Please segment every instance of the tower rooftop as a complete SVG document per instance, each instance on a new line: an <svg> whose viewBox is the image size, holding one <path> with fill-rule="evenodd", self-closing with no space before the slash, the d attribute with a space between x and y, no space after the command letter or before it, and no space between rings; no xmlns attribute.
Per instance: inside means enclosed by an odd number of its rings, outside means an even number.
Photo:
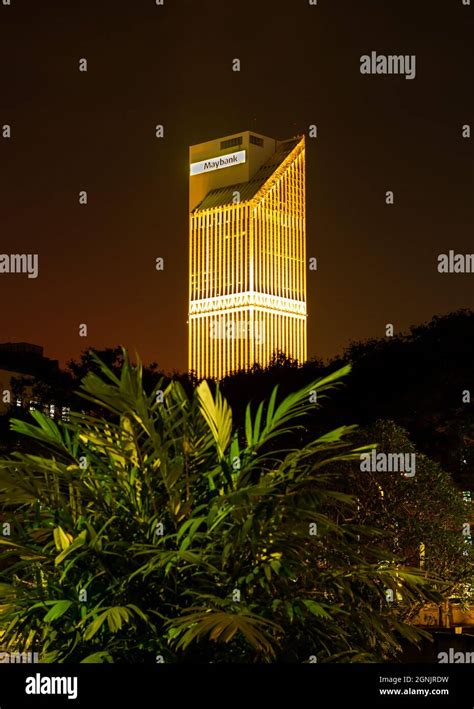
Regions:
<svg viewBox="0 0 474 709"><path fill-rule="evenodd" d="M277 146L275 151L248 182L235 184L211 190L195 208L193 212L203 211L209 209L229 205L234 203L234 195L237 190L240 194L240 202L246 202L253 198L268 179L272 176L276 169L280 166L302 139L302 135L283 141L277 142Z"/></svg>

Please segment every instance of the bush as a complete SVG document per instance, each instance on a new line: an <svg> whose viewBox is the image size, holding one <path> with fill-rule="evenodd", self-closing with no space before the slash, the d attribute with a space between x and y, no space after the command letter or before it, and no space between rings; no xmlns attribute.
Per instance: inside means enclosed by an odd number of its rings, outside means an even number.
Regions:
<svg viewBox="0 0 474 709"><path fill-rule="evenodd" d="M7 563L0 575L0 623L4 630L3 644L16 649L41 651L42 661L212 662L299 661L352 661L389 659L398 651L400 638L416 641L421 633L403 622L398 611L386 601L386 589L400 592L403 607L435 596L420 570L404 568L376 543L381 533L349 521L354 513L355 498L332 489L329 466L360 457L360 450L351 450L344 438L354 427L341 427L298 449L288 445L314 405L311 392L317 391L319 402L350 369L343 369L277 402L278 390L254 412L247 406L244 436L233 430L232 413L217 386L214 396L204 380L190 399L176 380L146 396L143 389L141 365L132 366L125 352L120 378L99 361L100 373L90 372L83 381L82 396L105 412L102 418L72 412L68 423L55 422L36 411L33 424L13 420L12 428L47 447L46 455L17 452L0 462L0 502L11 525L11 536L0 537L0 562Z"/></svg>

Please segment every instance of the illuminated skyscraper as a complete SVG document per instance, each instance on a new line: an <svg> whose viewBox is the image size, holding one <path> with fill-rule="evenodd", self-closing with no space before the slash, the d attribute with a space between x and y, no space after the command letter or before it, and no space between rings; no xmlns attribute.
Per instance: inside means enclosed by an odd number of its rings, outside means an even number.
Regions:
<svg viewBox="0 0 474 709"><path fill-rule="evenodd" d="M248 131L190 147L190 256L189 353L189 368L200 377L220 378L236 370L250 368L255 362L265 366L277 350L301 362L307 358L306 322L305 136L279 141Z"/></svg>

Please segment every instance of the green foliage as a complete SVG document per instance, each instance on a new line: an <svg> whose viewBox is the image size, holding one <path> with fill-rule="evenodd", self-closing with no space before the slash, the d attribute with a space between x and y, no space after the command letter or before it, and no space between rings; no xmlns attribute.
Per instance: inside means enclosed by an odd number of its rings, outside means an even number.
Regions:
<svg viewBox="0 0 474 709"><path fill-rule="evenodd" d="M0 462L0 503L12 528L12 537L0 537L0 625L4 630L3 644L20 650L37 649L44 661L117 662L154 662L158 654L168 661L303 661L316 654L319 661L370 661L392 657L399 648L400 637L415 641L420 637L385 600L388 587L399 592L405 609L425 597L434 598L424 574L403 567L379 545L381 533L353 522L355 499L332 488L329 467L359 458L360 451L351 450L345 439L353 427L342 427L317 438L304 447L289 446L313 406L308 393L318 391L318 401L338 384L347 367L278 401L278 390L254 412L248 406L243 433L234 428L231 410L218 388L213 396L206 381L201 383L190 400L179 382L159 383L149 396L144 391L141 365L131 366L125 351L120 371L110 370L97 359L97 369L83 380L82 396L104 411L103 418L72 412L68 423L55 422L35 411L32 424L13 420L13 429L46 447L45 456L16 452Z"/></svg>
<svg viewBox="0 0 474 709"><path fill-rule="evenodd" d="M348 464L343 479L343 490L349 489L358 496L360 507L358 522L388 531L383 543L387 549L397 554L403 563L417 566L422 562L425 568L436 576L438 589L445 596L457 590L460 585L469 584L472 588L474 555L471 544L467 544L462 533L464 523L471 519L471 503L466 505L461 494L449 475L436 463L418 451L410 440L405 430L391 421L378 421L372 426L357 433L357 443L366 445L372 441L378 441L377 452L415 455L416 471L412 478L393 472L361 472L359 466ZM420 559L420 543L424 544L423 555Z"/></svg>

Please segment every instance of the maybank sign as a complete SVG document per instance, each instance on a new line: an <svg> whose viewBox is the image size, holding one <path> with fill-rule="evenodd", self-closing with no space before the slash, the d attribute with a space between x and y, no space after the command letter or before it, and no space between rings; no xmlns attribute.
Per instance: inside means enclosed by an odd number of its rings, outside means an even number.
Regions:
<svg viewBox="0 0 474 709"><path fill-rule="evenodd" d="M246 151L244 150L239 151L222 156L190 164L190 174L191 176L216 170L232 166L246 162Z"/></svg>

